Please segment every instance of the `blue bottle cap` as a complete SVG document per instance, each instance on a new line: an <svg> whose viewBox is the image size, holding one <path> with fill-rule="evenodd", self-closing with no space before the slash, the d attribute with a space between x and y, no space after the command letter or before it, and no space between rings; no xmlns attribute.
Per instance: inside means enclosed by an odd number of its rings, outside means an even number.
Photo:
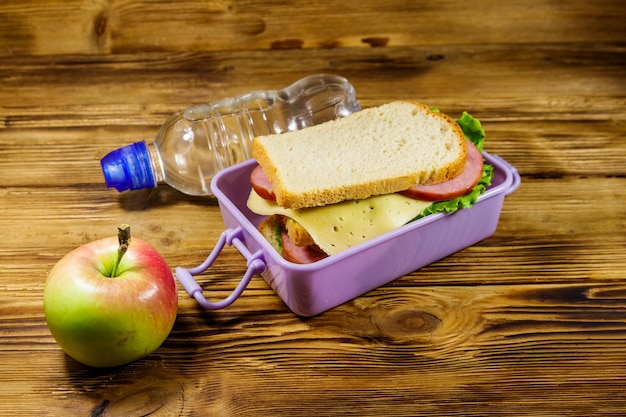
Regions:
<svg viewBox="0 0 626 417"><path fill-rule="evenodd" d="M152 169L148 152L145 142L137 142L130 145L114 150L101 159L101 165L107 187L111 187L115 188L120 192L127 190L133 190L156 187L156 183Z"/></svg>

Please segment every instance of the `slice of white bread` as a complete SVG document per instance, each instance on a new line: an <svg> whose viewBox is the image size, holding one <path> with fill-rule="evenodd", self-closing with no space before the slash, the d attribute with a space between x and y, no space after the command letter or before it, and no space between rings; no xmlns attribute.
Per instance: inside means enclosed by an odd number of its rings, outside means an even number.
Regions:
<svg viewBox="0 0 626 417"><path fill-rule="evenodd" d="M366 109L348 116L300 130L274 135L256 137L253 142L253 156L262 167L273 186L277 202L281 206L294 209L327 205L347 200L358 199L405 190L416 185L442 182L454 178L463 171L466 161L467 145L463 132L453 119L443 113L431 111L426 105L413 102L397 101L380 106Z"/></svg>

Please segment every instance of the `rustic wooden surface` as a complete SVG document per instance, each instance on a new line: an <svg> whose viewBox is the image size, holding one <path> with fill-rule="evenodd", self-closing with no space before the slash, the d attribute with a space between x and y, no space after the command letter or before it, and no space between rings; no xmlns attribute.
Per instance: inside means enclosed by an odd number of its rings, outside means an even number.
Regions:
<svg viewBox="0 0 626 417"><path fill-rule="evenodd" d="M493 415L565 416L625 415L626 411L626 27L626 4L622 1L417 2L396 0L347 2L193 1L162 2L25 0L0 4L0 395L1 416L157 416L331 416ZM49 334L43 315L42 296L46 274L62 255L84 243L113 234L118 223L131 223L134 233L156 246L171 265L194 266L202 261L224 228L214 199L190 198L163 186L154 190L120 193L104 188L98 160L110 150L139 139L151 139L169 114L184 107L254 89L283 87L305 75L321 72L341 74L353 83L364 108L396 99L417 99L456 116L465 109L481 119L488 134L486 149L513 164L522 175L522 187L506 198L497 232L486 240L318 316L306 319L294 316L258 275L230 309L205 313L179 288L180 312L171 335L157 352L132 364L112 370L91 370L66 357ZM229 293L244 271L243 257L230 247L201 282L216 299Z"/></svg>

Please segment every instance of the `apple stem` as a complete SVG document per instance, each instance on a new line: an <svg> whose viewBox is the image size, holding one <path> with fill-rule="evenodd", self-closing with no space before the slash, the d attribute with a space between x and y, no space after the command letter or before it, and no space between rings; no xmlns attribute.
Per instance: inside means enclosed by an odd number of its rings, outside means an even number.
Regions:
<svg viewBox="0 0 626 417"><path fill-rule="evenodd" d="M111 273L111 277L117 277L118 268L122 258L126 252L130 243L131 236L130 231L130 226L126 224L123 224L118 227L118 237L119 245L117 253L117 258Z"/></svg>

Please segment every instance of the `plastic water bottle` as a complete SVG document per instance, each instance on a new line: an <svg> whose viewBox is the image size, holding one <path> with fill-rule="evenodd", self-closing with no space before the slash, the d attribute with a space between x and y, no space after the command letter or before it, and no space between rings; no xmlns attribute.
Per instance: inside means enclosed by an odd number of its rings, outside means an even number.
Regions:
<svg viewBox="0 0 626 417"><path fill-rule="evenodd" d="M251 144L255 136L280 133L296 130L348 115L361 109L353 87L344 77L328 74L319 74L306 77L281 90L261 90L207 104L190 107L171 116L163 125L152 143L141 141L112 151L100 161L107 186L121 191L155 187L160 183L164 183L186 194L203 196L211 195L209 186L212 178L218 171L251 158Z"/></svg>

